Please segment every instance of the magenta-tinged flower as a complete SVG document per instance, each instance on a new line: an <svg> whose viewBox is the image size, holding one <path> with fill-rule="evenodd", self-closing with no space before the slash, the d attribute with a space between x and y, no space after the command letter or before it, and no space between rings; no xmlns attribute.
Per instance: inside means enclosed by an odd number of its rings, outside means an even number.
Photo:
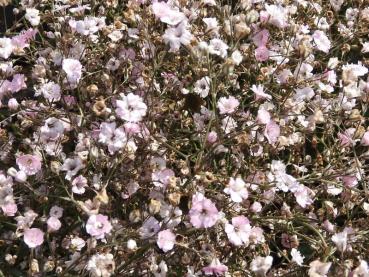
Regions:
<svg viewBox="0 0 369 277"><path fill-rule="evenodd" d="M107 216L101 215L102 214L99 214L95 215L91 215L88 220L86 224L86 232L97 239L104 239L105 235L109 233L112 229L112 226Z"/></svg>
<svg viewBox="0 0 369 277"><path fill-rule="evenodd" d="M64 59L62 63L62 67L66 74L69 82L75 84L73 83L78 83L82 76L82 66L80 62L78 60L74 59L66 58L68 59Z"/></svg>
<svg viewBox="0 0 369 277"><path fill-rule="evenodd" d="M222 97L218 100L217 105L220 111L220 114L230 114L234 112L236 112L235 111L239 105L239 102L235 97L231 96L227 98L226 97Z"/></svg>
<svg viewBox="0 0 369 277"><path fill-rule="evenodd" d="M139 96L132 93L130 93L127 95L121 94L122 99L116 101L116 107L117 105L116 111L117 115L122 119L131 122L140 122L146 114L147 108L146 104L143 101L142 97Z"/></svg>
<svg viewBox="0 0 369 277"><path fill-rule="evenodd" d="M267 61L269 58L269 49L267 47L263 46L259 46L259 47L255 49L255 57L257 61L262 62Z"/></svg>
<svg viewBox="0 0 369 277"><path fill-rule="evenodd" d="M207 142L211 144L215 143L217 141L218 137L217 133L214 131L212 131L208 133L207 138Z"/></svg>
<svg viewBox="0 0 369 277"><path fill-rule="evenodd" d="M225 231L227 234L227 236L231 243L237 246L246 245L246 247L249 243L249 240L251 228L251 226L248 219L244 216L238 216L232 218L232 224L226 223L225 226Z"/></svg>
<svg viewBox="0 0 369 277"><path fill-rule="evenodd" d="M228 271L228 267L220 262L219 259L215 258L214 258L210 264L210 265L205 267L202 269L205 275L217 275L215 276L223 275Z"/></svg>
<svg viewBox="0 0 369 277"><path fill-rule="evenodd" d="M190 221L193 226L197 228L208 228L214 226L217 221L219 217L219 213L215 205L211 200L207 198L201 193L196 193L192 198L192 206L189 212Z"/></svg>
<svg viewBox="0 0 369 277"><path fill-rule="evenodd" d="M16 162L20 170L30 176L30 175L34 175L41 170L42 165L41 162L42 161L40 157L36 155L25 154L20 156L16 159Z"/></svg>
<svg viewBox="0 0 369 277"><path fill-rule="evenodd" d="M257 47L264 46L268 43L269 37L269 31L267 29L263 29L263 30L257 32L252 38L253 42Z"/></svg>
<svg viewBox="0 0 369 277"><path fill-rule="evenodd" d="M44 239L44 233L38 228L29 228L31 229L27 229L24 233L24 241L27 245L30 248L34 248L41 245L43 243Z"/></svg>
<svg viewBox="0 0 369 277"><path fill-rule="evenodd" d="M74 157L76 158L67 158L64 162L60 169L62 171L66 171L66 177L64 177L68 180L72 180L70 179L77 174L80 169L84 168L84 166L82 160L78 157Z"/></svg>
<svg viewBox="0 0 369 277"><path fill-rule="evenodd" d="M246 187L246 183L240 178L239 177L235 178L231 177L229 181L228 185L224 190L224 192L230 195L233 202L239 203L248 198L248 192Z"/></svg>
<svg viewBox="0 0 369 277"><path fill-rule="evenodd" d="M167 229L166 230L160 231L158 234L157 244L161 250L162 249L165 252L167 252L172 249L173 249L175 242L176 237L174 233L171 230Z"/></svg>

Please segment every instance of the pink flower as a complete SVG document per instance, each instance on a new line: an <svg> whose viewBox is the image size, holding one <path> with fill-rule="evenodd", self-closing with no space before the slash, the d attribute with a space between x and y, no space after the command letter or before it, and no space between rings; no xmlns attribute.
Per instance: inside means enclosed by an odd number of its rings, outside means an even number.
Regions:
<svg viewBox="0 0 369 277"><path fill-rule="evenodd" d="M340 144L345 147L354 145L354 143L353 136L356 131L356 129L354 128L348 128L344 133L340 132L339 134L338 132L338 137L340 141Z"/></svg>
<svg viewBox="0 0 369 277"><path fill-rule="evenodd" d="M130 93L127 95L121 94L122 99L116 101L116 106L117 106L116 110L115 110L117 114L121 119L131 122L140 122L146 114L147 108L146 104L143 101L142 97L139 96L132 93Z"/></svg>
<svg viewBox="0 0 369 277"><path fill-rule="evenodd" d="M217 209L215 205L211 200L207 198L201 193L196 193L192 198L192 206L189 212L190 220L191 224L196 228L208 228L214 226L217 221L219 217Z"/></svg>
<svg viewBox="0 0 369 277"><path fill-rule="evenodd" d="M212 131L208 133L207 138L207 142L211 144L215 143L216 142L218 137L216 132L214 131Z"/></svg>
<svg viewBox="0 0 369 277"><path fill-rule="evenodd" d="M267 124L271 121L271 117L270 113L266 110L262 108L261 107L258 111L257 117L256 119L258 123L263 124Z"/></svg>
<svg viewBox="0 0 369 277"><path fill-rule="evenodd" d="M44 233L38 228L29 228L31 229L27 229L24 233L24 241L27 245L30 248L34 248L41 245L43 243L44 239Z"/></svg>
<svg viewBox="0 0 369 277"><path fill-rule="evenodd" d="M234 179L232 176L229 181L228 185L224 190L224 192L230 195L233 202L239 203L248 198L248 193L245 182L240 178L238 177Z"/></svg>
<svg viewBox="0 0 369 277"><path fill-rule="evenodd" d="M220 262L219 259L215 258L214 258L209 266L205 267L202 269L205 275L214 275L218 276L219 275L223 275L228 271L228 267Z"/></svg>
<svg viewBox="0 0 369 277"><path fill-rule="evenodd" d="M251 89L255 94L255 99L257 100L262 99L266 99L271 100L272 98L272 96L264 92L264 88L263 85L253 85L251 88Z"/></svg>
<svg viewBox="0 0 369 277"><path fill-rule="evenodd" d="M39 156L35 155L25 154L27 155L22 155L17 158L16 160L17 166L18 164L19 169L28 175L34 175L41 170L42 165L41 163L41 159Z"/></svg>
<svg viewBox="0 0 369 277"><path fill-rule="evenodd" d="M99 214L95 215L91 215L88 220L86 224L86 232L97 239L104 239L105 235L105 234L109 233L112 229L112 226L108 218L109 217Z"/></svg>
<svg viewBox="0 0 369 277"><path fill-rule="evenodd" d="M48 218L47 223L48 228L48 232L53 232L58 231L61 227L61 223L59 219L55 217L52 216Z"/></svg>
<svg viewBox="0 0 369 277"><path fill-rule="evenodd" d="M8 203L6 204L1 206L1 208L3 212L5 215L10 217L15 216L16 213L18 209L17 210L17 205L14 203Z"/></svg>
<svg viewBox="0 0 369 277"><path fill-rule="evenodd" d="M173 249L175 242L175 238L176 238L175 234L170 231L172 230L167 229L166 230L160 231L158 234L157 244L161 250L162 249L165 253L166 252L170 250Z"/></svg>
<svg viewBox="0 0 369 277"><path fill-rule="evenodd" d="M66 58L68 59L64 59L62 63L62 68L65 72L67 76L68 81L71 83L78 83L82 76L82 66L80 62L78 60L74 59Z"/></svg>
<svg viewBox="0 0 369 277"><path fill-rule="evenodd" d="M72 192L78 194L83 194L85 192L85 188L87 185L87 180L84 176L80 175L73 179L72 184Z"/></svg>
<svg viewBox="0 0 369 277"><path fill-rule="evenodd" d="M156 2L152 4L152 8L154 15L158 18L164 23L175 26L176 25L185 20L187 20L186 16L181 12L173 8L168 4L165 2Z"/></svg>
<svg viewBox="0 0 369 277"><path fill-rule="evenodd" d="M328 53L331 47L331 43L330 41L324 32L319 30L316 30L313 34L312 36L318 50L319 50L325 53Z"/></svg>
<svg viewBox="0 0 369 277"><path fill-rule="evenodd" d="M154 185L158 187L166 188L169 183L171 177L174 177L175 175L174 171L170 169L166 168L165 169L159 170L156 171L152 173L152 180Z"/></svg>
<svg viewBox="0 0 369 277"><path fill-rule="evenodd" d="M237 108L239 106L239 102L235 97L231 96L227 98L226 97L222 97L218 100L217 105L220 111L220 114L230 114L234 112Z"/></svg>
<svg viewBox="0 0 369 277"><path fill-rule="evenodd" d="M225 231L227 234L227 236L231 243L237 246L246 245L246 247L249 243L249 238L251 229L251 225L249 224L249 220L244 216L238 216L232 218L232 224L227 223L226 225L225 223Z"/></svg>
<svg viewBox="0 0 369 277"><path fill-rule="evenodd" d="M265 128L264 135L267 139L270 144L273 144L277 142L280 135L280 128L278 124L277 124L272 120L268 122Z"/></svg>
<svg viewBox="0 0 369 277"><path fill-rule="evenodd" d="M258 47L262 46L266 46L267 43L269 38L269 31L266 29L262 29L264 30L259 31L254 35L252 39L254 44Z"/></svg>
<svg viewBox="0 0 369 277"><path fill-rule="evenodd" d="M10 91L14 93L19 91L27 87L27 86L25 82L25 76L22 74L15 74L11 82L8 87Z"/></svg>
<svg viewBox="0 0 369 277"><path fill-rule="evenodd" d="M259 46L259 47L255 49L255 57L257 61L262 62L267 61L269 58L269 49L267 47L263 46Z"/></svg>
<svg viewBox="0 0 369 277"><path fill-rule="evenodd" d="M369 131L368 131L366 132L365 132L362 138L360 144L361 142L361 145L365 146L369 146Z"/></svg>
<svg viewBox="0 0 369 277"><path fill-rule="evenodd" d="M341 179L343 183L346 187L351 188L355 187L358 183L358 180L356 176L341 176Z"/></svg>

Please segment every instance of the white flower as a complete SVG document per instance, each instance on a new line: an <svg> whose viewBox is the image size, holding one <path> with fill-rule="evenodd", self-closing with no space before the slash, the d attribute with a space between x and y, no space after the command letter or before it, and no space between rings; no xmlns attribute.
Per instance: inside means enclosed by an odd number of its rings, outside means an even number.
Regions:
<svg viewBox="0 0 369 277"><path fill-rule="evenodd" d="M291 253L292 261L293 261L300 266L302 266L304 258L305 257L301 255L301 254L297 249L293 248L292 250L291 248Z"/></svg>
<svg viewBox="0 0 369 277"><path fill-rule="evenodd" d="M238 176L235 180L233 177L231 177L228 185L224 190L224 192L230 195L233 202L239 203L248 198L248 192L246 187L246 183L240 178Z"/></svg>
<svg viewBox="0 0 369 277"><path fill-rule="evenodd" d="M90 276L95 277L107 277L111 276L114 272L115 268L115 264L113 255L110 253L106 254L96 254L91 257L87 264L86 269L90 272Z"/></svg>
<svg viewBox="0 0 369 277"><path fill-rule="evenodd" d="M217 34L219 30L218 22L216 18L212 17L210 18L203 18L204 23L207 25L206 30L204 31L212 33Z"/></svg>
<svg viewBox="0 0 369 277"><path fill-rule="evenodd" d="M168 27L163 35L163 38L164 42L170 45L170 52L177 52L180 48L181 45L189 45L193 37L189 30L188 32L187 26L188 26L186 21L184 21L177 26L175 27Z"/></svg>
<svg viewBox="0 0 369 277"><path fill-rule="evenodd" d="M211 81L209 77L207 76L204 77L200 79L201 80L196 81L194 88L194 92L199 95L203 98L207 97L210 90L210 83Z"/></svg>
<svg viewBox="0 0 369 277"><path fill-rule="evenodd" d="M348 242L348 234L346 230L345 230L342 232L336 233L336 234L332 236L332 240L335 244L337 248L340 252L345 252L347 248Z"/></svg>
<svg viewBox="0 0 369 277"><path fill-rule="evenodd" d="M217 55L223 58L225 58L227 55L227 49L229 48L227 44L222 41L221 39L215 38L210 41L208 49L209 53L212 54Z"/></svg>
<svg viewBox="0 0 369 277"><path fill-rule="evenodd" d="M82 67L81 63L77 60L76 59L72 59L66 58L68 59L64 59L62 63L62 67L65 72L67 76L68 81L72 83L78 83L82 76Z"/></svg>
<svg viewBox="0 0 369 277"><path fill-rule="evenodd" d="M266 11L269 15L269 23L279 28L283 28L287 26L288 9L286 9L279 5L270 5L266 4L265 7Z"/></svg>
<svg viewBox="0 0 369 277"><path fill-rule="evenodd" d="M319 30L316 30L313 34L312 36L318 50L325 52L323 53L328 53L331 47L331 43L330 41L324 32Z"/></svg>
<svg viewBox="0 0 369 277"><path fill-rule="evenodd" d="M39 10L38 10L34 8L27 8L26 11L25 18L30 22L32 26L36 26L39 25L40 21Z"/></svg>
<svg viewBox="0 0 369 277"><path fill-rule="evenodd" d="M272 98L272 96L264 92L264 88L263 85L252 85L251 89L255 94L256 101L257 100L262 99L266 99L271 100Z"/></svg>
<svg viewBox="0 0 369 277"><path fill-rule="evenodd" d="M237 123L234 119L229 116L225 117L222 121L222 128L226 134L228 134L232 131L237 127Z"/></svg>
<svg viewBox="0 0 369 277"><path fill-rule="evenodd" d="M330 262L326 263L318 261L320 260L315 260L309 264L310 267L308 273L309 277L326 277L328 273L332 263Z"/></svg>
<svg viewBox="0 0 369 277"><path fill-rule="evenodd" d="M139 96L132 93L130 93L127 95L121 94L122 100L117 100L116 103L117 109L116 107L116 112L117 114L120 118L130 122L140 122L146 114L147 108L146 104L143 101L142 97Z"/></svg>
<svg viewBox="0 0 369 277"><path fill-rule="evenodd" d="M238 50L237 50L233 52L231 56L231 58L232 62L236 65L238 65L242 62L243 58L243 57L240 51Z"/></svg>
<svg viewBox="0 0 369 277"><path fill-rule="evenodd" d="M123 38L123 35L121 31L117 30L116 30L112 32L107 36L114 42L117 42Z"/></svg>
<svg viewBox="0 0 369 277"><path fill-rule="evenodd" d="M127 137L125 131L123 127L116 128L116 124L115 122L109 123L104 122L100 124L99 142L106 144L111 155L123 148L127 143Z"/></svg>
<svg viewBox="0 0 369 277"><path fill-rule="evenodd" d="M354 270L350 276L355 277L368 277L369 275L369 267L366 261L362 260L361 259L359 266L356 268Z"/></svg>
<svg viewBox="0 0 369 277"><path fill-rule="evenodd" d="M264 276L272 266L273 258L272 256L263 257L261 256L256 256L252 261L250 267L251 271L255 272L258 275Z"/></svg>
<svg viewBox="0 0 369 277"><path fill-rule="evenodd" d="M77 174L80 169L84 168L84 166L81 159L78 157L72 159L71 158L67 158L64 162L60 169L62 171L66 171L67 173L65 178L68 180L72 180L70 179Z"/></svg>
<svg viewBox="0 0 369 277"><path fill-rule="evenodd" d="M227 234L227 236L231 243L237 246L245 245L247 246L249 245L249 241L251 230L251 225L249 224L249 220L244 216L238 216L233 218L232 219L232 224L226 223L225 226L225 231Z"/></svg>
<svg viewBox="0 0 369 277"><path fill-rule="evenodd" d="M13 49L12 40L9 38L7 38L3 37L5 38L0 38L0 57L4 59L7 59L12 53Z"/></svg>
<svg viewBox="0 0 369 277"><path fill-rule="evenodd" d="M235 97L231 96L227 98L226 97L222 97L218 100L217 105L220 111L220 114L230 114L234 112L236 112L235 111L239 105L239 102Z"/></svg>
<svg viewBox="0 0 369 277"><path fill-rule="evenodd" d="M61 98L61 89L59 85L51 81L42 85L37 92L37 96L38 94L42 94L44 98L51 102L59 101Z"/></svg>

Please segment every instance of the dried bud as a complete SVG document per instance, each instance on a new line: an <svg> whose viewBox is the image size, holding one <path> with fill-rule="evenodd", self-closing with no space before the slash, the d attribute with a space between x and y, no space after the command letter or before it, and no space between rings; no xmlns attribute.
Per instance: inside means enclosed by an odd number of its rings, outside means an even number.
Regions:
<svg viewBox="0 0 369 277"><path fill-rule="evenodd" d="M156 214L160 212L161 204L161 202L157 200L153 199L151 199L149 205L149 212L152 214Z"/></svg>

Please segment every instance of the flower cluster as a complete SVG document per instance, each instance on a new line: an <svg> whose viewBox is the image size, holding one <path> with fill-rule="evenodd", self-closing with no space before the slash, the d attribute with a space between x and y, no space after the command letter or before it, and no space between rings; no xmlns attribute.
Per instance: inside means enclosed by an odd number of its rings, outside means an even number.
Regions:
<svg viewBox="0 0 369 277"><path fill-rule="evenodd" d="M369 276L368 261L369 169L369 8L366 0L235 0L110 0L0 1L0 8L6 15L0 26L0 190L0 276L156 276L310 276Z"/></svg>

